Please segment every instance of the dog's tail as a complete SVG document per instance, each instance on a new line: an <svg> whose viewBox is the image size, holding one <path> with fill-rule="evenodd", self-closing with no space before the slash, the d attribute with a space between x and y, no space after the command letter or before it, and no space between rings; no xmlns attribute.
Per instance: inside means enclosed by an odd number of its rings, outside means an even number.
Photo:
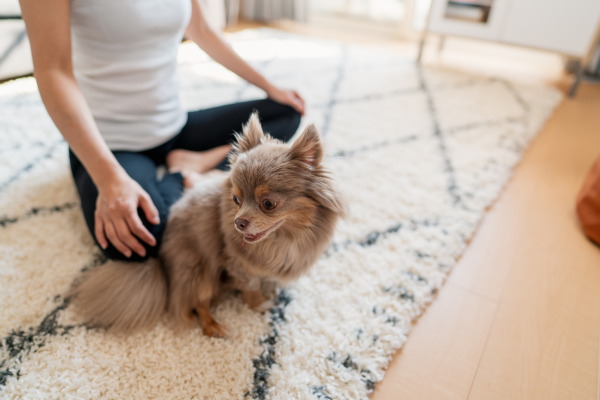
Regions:
<svg viewBox="0 0 600 400"><path fill-rule="evenodd" d="M160 262L156 259L150 259L141 263L112 261L88 271L84 272L83 276L73 287L69 295L78 313L86 318L90 326L106 327L109 331L127 333L155 326L166 310L168 295L167 279Z"/></svg>

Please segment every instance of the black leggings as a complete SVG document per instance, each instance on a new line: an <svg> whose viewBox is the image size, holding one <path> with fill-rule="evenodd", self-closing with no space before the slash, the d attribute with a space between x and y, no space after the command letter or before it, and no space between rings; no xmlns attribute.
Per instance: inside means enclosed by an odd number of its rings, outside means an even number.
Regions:
<svg viewBox="0 0 600 400"><path fill-rule="evenodd" d="M157 245L152 247L140 240L146 249L146 257L142 257L134 252L130 258L126 257L111 244L103 251L107 258L134 261L140 261L148 257L156 257L159 248L171 205L179 199L183 192L183 176L179 173L167 174L159 181L156 176L156 167L165 163L166 156L173 149L183 149L193 151L203 151L234 142L234 132L241 132L242 127L254 110L258 111L264 131L274 137L283 141L288 141L298 128L300 121L300 114L290 107L265 99L232 104L188 113L188 121L179 134L167 142L155 148L139 152L125 151L113 151L114 156L131 178L138 182L150 196L159 213L161 224L155 225L148 222L143 212L138 208L138 213L144 225L157 240ZM80 196L83 213L90 232L97 243L94 231L94 216L98 191L88 173L71 150L69 154L72 173ZM218 168L227 169L227 163L223 162Z"/></svg>

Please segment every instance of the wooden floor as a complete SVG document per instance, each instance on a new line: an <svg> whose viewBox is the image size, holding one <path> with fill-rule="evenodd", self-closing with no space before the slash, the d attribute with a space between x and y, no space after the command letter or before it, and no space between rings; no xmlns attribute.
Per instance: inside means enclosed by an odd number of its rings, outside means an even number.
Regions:
<svg viewBox="0 0 600 400"><path fill-rule="evenodd" d="M500 199L491 208L465 254L454 269L433 303L416 323L404 348L395 355L384 380L376 386L372 400L426 399L583 400L598 398L600 319L600 249L585 239L577 222L574 207L574 199L587 170L600 152L600 87L583 85L576 98L564 100L526 154ZM560 58L552 54L451 39L439 55L432 44L424 62L501 75L517 80L549 82L566 91L568 79L561 74ZM416 55L415 41L401 42L382 33L358 34L325 24L301 25L287 23L276 26L290 31L366 44L384 46L409 56Z"/></svg>

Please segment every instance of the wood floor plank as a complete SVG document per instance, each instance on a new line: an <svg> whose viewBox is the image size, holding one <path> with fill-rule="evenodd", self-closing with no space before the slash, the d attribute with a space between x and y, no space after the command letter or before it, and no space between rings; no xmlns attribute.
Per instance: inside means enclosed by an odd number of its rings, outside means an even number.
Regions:
<svg viewBox="0 0 600 400"><path fill-rule="evenodd" d="M535 187L529 184L528 179L521 179L509 183L510 190L505 191L497 202L491 207L465 253L449 275L448 281L486 297L496 302L500 300L511 269L510 255L523 243L523 229L531 215L532 209L536 207L537 203L535 199Z"/></svg>
<svg viewBox="0 0 600 400"><path fill-rule="evenodd" d="M600 300L598 288L600 284L600 259L595 248L591 249L589 244L574 239L575 228L566 222L556 224L554 228L564 233L550 232L542 236L548 248L525 247L515 262L515 269L502 302L474 382L470 399L596 399L598 356L598 340ZM534 223L544 223L540 216ZM539 237L539 232L528 232ZM551 248L555 251L544 251Z"/></svg>
<svg viewBox="0 0 600 400"><path fill-rule="evenodd" d="M487 334L491 326L496 307L495 303L451 284L447 284L438 295L436 300L418 321L402 351L396 355L388 368L386 379L377 386L371 400L394 399L417 399L421 400L436 399L465 399L467 395L481 355L483 351Z"/></svg>

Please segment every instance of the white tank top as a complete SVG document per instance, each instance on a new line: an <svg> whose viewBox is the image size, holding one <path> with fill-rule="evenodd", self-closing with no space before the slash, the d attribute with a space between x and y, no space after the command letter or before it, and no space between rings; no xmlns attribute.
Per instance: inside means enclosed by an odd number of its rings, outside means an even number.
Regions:
<svg viewBox="0 0 600 400"><path fill-rule="evenodd" d="M155 147L167 141L179 132L187 120L187 114L181 105L178 94L177 57L178 46L191 17L191 0L71 0L71 22L73 65L75 77L91 110L101 134L111 150L125 150L140 151Z"/></svg>

